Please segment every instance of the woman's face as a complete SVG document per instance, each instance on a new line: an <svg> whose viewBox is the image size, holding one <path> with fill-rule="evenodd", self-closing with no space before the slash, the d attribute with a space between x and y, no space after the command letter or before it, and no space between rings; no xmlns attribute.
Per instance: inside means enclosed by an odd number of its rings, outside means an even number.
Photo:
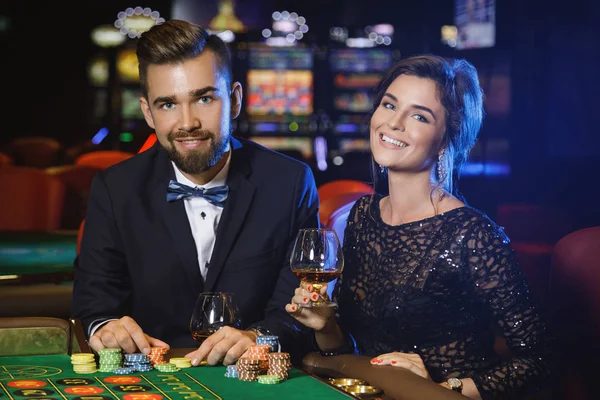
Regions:
<svg viewBox="0 0 600 400"><path fill-rule="evenodd" d="M407 75L399 75L387 89L381 101L371 119L370 128L370 144L372 153L375 160L379 165L387 167L389 171L398 171L419 173L430 169L435 165L445 132L446 122L446 113L439 97L437 85L433 80Z"/></svg>

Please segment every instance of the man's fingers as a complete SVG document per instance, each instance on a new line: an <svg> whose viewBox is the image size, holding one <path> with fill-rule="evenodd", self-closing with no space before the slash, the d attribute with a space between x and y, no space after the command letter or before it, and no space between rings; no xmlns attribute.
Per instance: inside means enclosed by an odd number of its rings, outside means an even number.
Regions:
<svg viewBox="0 0 600 400"><path fill-rule="evenodd" d="M228 338L224 338L214 345L210 352L207 356L206 359L209 365L216 365L221 364L224 360L229 350L234 346L236 342Z"/></svg>
<svg viewBox="0 0 600 400"><path fill-rule="evenodd" d="M212 349L225 335L226 329L222 328L205 339L198 349L184 356L192 359L192 365L197 366L203 360L207 358Z"/></svg>
<svg viewBox="0 0 600 400"><path fill-rule="evenodd" d="M148 341L146 336L141 328L133 319L126 317L122 319L122 324L127 333L130 339L128 339L124 338L129 348L131 347L130 340L132 341L135 348L130 352L134 352L139 349L142 353L146 354L150 354L150 345Z"/></svg>
<svg viewBox="0 0 600 400"><path fill-rule="evenodd" d="M100 350L105 348L104 344L103 344L101 339L98 336L94 335L89 339L89 344L92 349L97 352Z"/></svg>
<svg viewBox="0 0 600 400"><path fill-rule="evenodd" d="M101 331L97 335L105 347L112 348L119 348L121 347L118 339L114 332L110 330L106 329L105 329Z"/></svg>
<svg viewBox="0 0 600 400"><path fill-rule="evenodd" d="M170 347L167 343L160 340L156 338L154 338L148 335L146 335L146 339L151 347L160 347L164 348L168 350L170 349Z"/></svg>
<svg viewBox="0 0 600 400"><path fill-rule="evenodd" d="M233 364L241 357L245 355L246 351L254 344L250 341L246 342L247 341L239 341L228 350L225 356L222 361L222 365L228 365Z"/></svg>

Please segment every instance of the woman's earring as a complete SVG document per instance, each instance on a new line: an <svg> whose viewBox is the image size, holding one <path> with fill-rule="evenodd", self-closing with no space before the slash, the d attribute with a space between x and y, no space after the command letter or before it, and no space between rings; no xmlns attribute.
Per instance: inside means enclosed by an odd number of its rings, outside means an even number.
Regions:
<svg viewBox="0 0 600 400"><path fill-rule="evenodd" d="M442 149L439 154L438 157L437 171L439 186L439 199L437 200L442 200L442 199L444 195L444 185L446 178L446 169L444 165L444 161L443 156L444 158L445 149Z"/></svg>
<svg viewBox="0 0 600 400"><path fill-rule="evenodd" d="M387 170L387 168L385 166L379 165L380 172L381 174L385 174Z"/></svg>

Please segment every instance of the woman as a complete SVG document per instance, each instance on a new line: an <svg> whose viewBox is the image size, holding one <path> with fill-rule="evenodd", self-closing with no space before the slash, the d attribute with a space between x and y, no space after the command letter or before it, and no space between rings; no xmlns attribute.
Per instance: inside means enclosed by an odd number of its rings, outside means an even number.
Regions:
<svg viewBox="0 0 600 400"><path fill-rule="evenodd" d="M377 89L370 126L371 151L379 174L387 177L389 195L364 196L356 202L350 213L344 239L345 269L334 290L340 312L334 317L332 309L305 308L300 306L319 298L310 286L298 288L286 310L298 320L315 331L315 345L327 355L353 351L375 356L371 364L403 367L472 398L506 397L515 398L538 388L550 378L549 341L544 323L531 299L528 288L504 232L482 212L467 205L457 194L453 182L476 140L483 118L482 93L475 68L465 60L447 60L434 56L417 56L399 61L384 76ZM503 362L494 352L494 323L502 330L514 358Z"/></svg>

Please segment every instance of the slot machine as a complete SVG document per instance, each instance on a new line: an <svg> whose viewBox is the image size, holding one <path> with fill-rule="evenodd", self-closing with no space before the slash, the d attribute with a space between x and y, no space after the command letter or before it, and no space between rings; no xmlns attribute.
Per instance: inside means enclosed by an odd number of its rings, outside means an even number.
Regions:
<svg viewBox="0 0 600 400"><path fill-rule="evenodd" d="M383 74L399 57L399 53L388 46L377 46L375 42L365 38L365 40L345 40L343 45L335 42L331 44L328 53L328 59L330 78L332 127L329 148L329 159L332 176L338 179L355 179L371 182L370 170L369 121L374 99L374 90ZM368 45L373 47L358 47L363 45Z"/></svg>
<svg viewBox="0 0 600 400"><path fill-rule="evenodd" d="M313 50L309 47L300 44L288 47L274 47L261 43L248 43L247 51L240 53L238 50L237 64L245 64L244 83L245 99L242 113L237 123L237 134L250 139L264 146L308 163L312 168L315 164L314 144L313 140L318 131L318 127L314 120L314 97Z"/></svg>

